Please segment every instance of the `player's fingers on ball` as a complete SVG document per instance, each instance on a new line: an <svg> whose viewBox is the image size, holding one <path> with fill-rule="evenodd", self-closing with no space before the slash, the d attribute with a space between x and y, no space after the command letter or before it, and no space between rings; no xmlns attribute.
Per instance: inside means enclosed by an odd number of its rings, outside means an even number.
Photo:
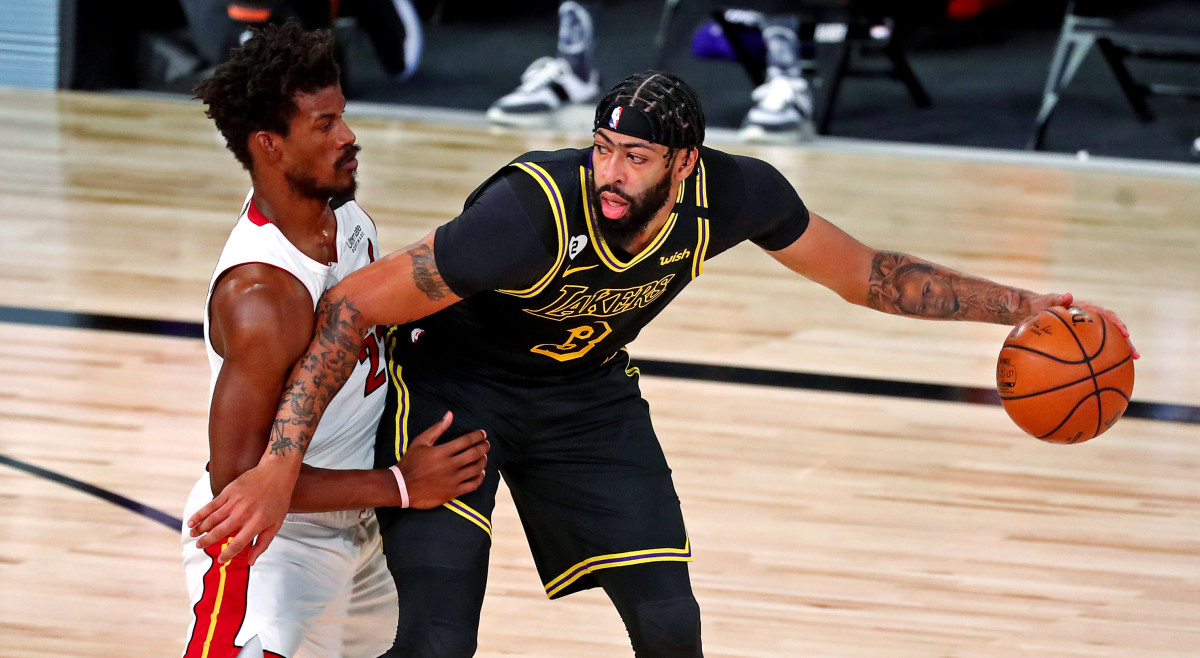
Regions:
<svg viewBox="0 0 1200 658"><path fill-rule="evenodd" d="M1109 317L1111 320L1118 328L1121 331L1122 335L1128 337L1130 333L1126 325L1115 313L1109 312Z"/></svg>
<svg viewBox="0 0 1200 658"><path fill-rule="evenodd" d="M1131 356L1135 359L1140 358L1140 354L1132 342L1130 331L1123 321L1113 312L1106 309L1103 312L1108 319L1118 330L1126 340L1131 352Z"/></svg>

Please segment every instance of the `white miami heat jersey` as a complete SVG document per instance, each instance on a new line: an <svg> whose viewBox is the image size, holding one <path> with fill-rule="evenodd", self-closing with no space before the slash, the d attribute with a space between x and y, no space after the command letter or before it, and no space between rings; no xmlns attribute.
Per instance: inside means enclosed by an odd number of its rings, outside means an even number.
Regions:
<svg viewBox="0 0 1200 658"><path fill-rule="evenodd" d="M287 271L306 287L315 307L322 294L349 274L373 261L377 248L377 234L372 219L352 200L334 209L337 222L337 261L333 263L317 262L300 251L254 206L252 189L243 206L242 212L225 245L211 280L205 304L204 336L211 369L210 402L223 361L213 348L210 335L209 306L214 285L229 268L248 263L264 263ZM304 463L317 467L336 469L367 469L373 466L373 444L386 393L386 365L383 360L381 331L374 327L364 338L357 363L350 377L331 401L316 430L303 459Z"/></svg>

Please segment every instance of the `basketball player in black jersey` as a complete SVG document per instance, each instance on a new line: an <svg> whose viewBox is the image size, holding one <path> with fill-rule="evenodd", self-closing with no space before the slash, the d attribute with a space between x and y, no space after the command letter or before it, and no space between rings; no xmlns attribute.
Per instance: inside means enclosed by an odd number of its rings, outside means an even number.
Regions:
<svg viewBox="0 0 1200 658"><path fill-rule="evenodd" d="M1070 294L1039 294L974 278L905 254L870 249L805 207L791 186L769 163L704 147L704 117L691 87L670 73L648 72L626 78L597 105L592 148L522 155L486 181L469 197L461 214L417 243L349 276L321 300L316 338L292 375L263 461L194 518L212 539L237 534L229 549L234 554L262 529L222 504L282 496L290 487L284 466L300 456L322 411L355 360L363 327L393 324L388 337L394 386L377 441L378 463L392 463L403 454L415 429L426 426L453 405L459 429L484 427L492 444L485 481L477 490L432 511L380 510L386 554L399 589L402 611L396 644L389 656L467 656L473 654L486 577L494 495L502 475L511 491L548 596L555 598L586 588L603 587L622 616L637 656L701 656L700 617L686 570L692 554L672 481L624 346L718 254L749 239L782 264L857 304L900 315L1013 324L1042 308L1073 303ZM1111 311L1091 307L1105 314L1127 333Z"/></svg>

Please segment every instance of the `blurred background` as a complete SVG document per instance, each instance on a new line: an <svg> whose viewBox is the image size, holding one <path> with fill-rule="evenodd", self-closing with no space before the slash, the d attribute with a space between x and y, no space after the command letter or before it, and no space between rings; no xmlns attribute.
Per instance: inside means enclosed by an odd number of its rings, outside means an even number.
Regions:
<svg viewBox="0 0 1200 658"><path fill-rule="evenodd" d="M934 0L863 2L820 0L790 3L817 25L815 42L805 45L817 109L817 131L829 136L913 143L1049 151L1195 163L1200 125L1200 1ZM185 94L236 42L248 23L294 17L309 24L333 26L344 53L347 95L354 100L481 112L517 85L526 66L537 57L554 54L558 27L557 0L499 4L445 0L275 0L129 0L121 3L74 0L0 0L0 85L93 90L137 90ZM725 8L754 5L680 0L610 0L597 13L595 59L602 89L632 72L653 67L670 68L697 86L711 126L736 128L751 105L750 93L761 79L761 44L750 29L734 35L742 53L714 53L710 32ZM1045 95L1053 59L1069 42L1078 53L1077 67L1054 99ZM928 107L921 107L919 94L887 73L895 68L882 46L891 46L911 67L915 81L928 96ZM1063 29L1068 15L1099 16L1101 23L1077 22L1070 35ZM406 23L388 15L402 4L412 10ZM1050 117L1039 132L1039 111Z"/></svg>

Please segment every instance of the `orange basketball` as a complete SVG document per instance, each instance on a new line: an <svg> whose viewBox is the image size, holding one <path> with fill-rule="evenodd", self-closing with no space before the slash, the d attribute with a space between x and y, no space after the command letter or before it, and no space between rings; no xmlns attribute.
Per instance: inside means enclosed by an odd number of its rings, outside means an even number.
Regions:
<svg viewBox="0 0 1200 658"><path fill-rule="evenodd" d="M997 364L997 386L1004 409L1022 430L1046 442L1073 444L1089 440L1109 429L1124 413L1133 390L1134 368L1129 343L1109 320L1079 308L1053 307L1031 316L1015 327L1004 342Z"/></svg>

